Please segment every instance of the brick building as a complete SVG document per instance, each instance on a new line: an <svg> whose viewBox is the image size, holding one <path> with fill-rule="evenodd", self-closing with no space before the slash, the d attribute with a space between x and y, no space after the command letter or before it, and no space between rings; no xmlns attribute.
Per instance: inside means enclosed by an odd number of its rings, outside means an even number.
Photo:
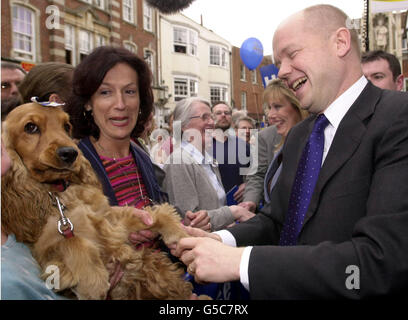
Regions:
<svg viewBox="0 0 408 320"><path fill-rule="evenodd" d="M1 2L1 35L2 39L1 55L3 60L8 60L19 62L37 63L51 61L64 62L76 65L97 46L108 44L124 46L144 58L150 64L155 78L157 78L156 65L157 42L156 37L156 11L144 4L143 0L22 0L7 0Z"/></svg>

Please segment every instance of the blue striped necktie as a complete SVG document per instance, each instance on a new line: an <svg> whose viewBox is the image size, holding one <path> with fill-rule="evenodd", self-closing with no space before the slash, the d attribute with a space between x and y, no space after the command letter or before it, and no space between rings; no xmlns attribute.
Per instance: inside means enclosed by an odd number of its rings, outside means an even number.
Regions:
<svg viewBox="0 0 408 320"><path fill-rule="evenodd" d="M279 245L286 246L296 245L298 236L300 232L319 174L321 166L324 147L324 130L329 122L323 113L317 117L314 127L302 153L296 173L295 180L292 188L288 210L281 234L280 238Z"/></svg>

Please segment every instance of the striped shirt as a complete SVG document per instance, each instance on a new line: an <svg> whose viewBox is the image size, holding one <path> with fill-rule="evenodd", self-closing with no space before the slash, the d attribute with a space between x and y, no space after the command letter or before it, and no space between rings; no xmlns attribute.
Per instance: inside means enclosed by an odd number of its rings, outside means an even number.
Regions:
<svg viewBox="0 0 408 320"><path fill-rule="evenodd" d="M100 158L106 171L118 202L118 206L133 206L139 209L150 204L149 196L145 187L142 176L138 168L132 155L119 159L114 159L102 156Z"/></svg>

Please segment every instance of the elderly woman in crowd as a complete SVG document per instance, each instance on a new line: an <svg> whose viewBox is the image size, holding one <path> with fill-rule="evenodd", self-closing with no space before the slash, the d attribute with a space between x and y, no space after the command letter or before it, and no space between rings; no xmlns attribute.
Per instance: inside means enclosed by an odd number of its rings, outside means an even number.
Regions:
<svg viewBox="0 0 408 320"><path fill-rule="evenodd" d="M216 161L206 152L206 148L212 140L212 131L214 127L214 121L209 102L200 98L194 97L180 100L175 107L173 127L176 144L174 151L168 159L164 167L166 174L163 186L169 195L170 201L178 207L194 225L196 219L204 222L208 214L210 220L209 229L218 230L226 227L235 221L245 221L254 215L240 207L236 206L227 207L225 191L222 184Z"/></svg>

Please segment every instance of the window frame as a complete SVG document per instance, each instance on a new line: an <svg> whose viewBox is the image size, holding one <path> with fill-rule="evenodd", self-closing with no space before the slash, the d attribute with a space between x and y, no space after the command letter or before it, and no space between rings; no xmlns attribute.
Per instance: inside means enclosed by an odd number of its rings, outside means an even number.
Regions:
<svg viewBox="0 0 408 320"><path fill-rule="evenodd" d="M178 75L173 77L174 95L174 101L177 101L176 102L185 98L191 97L198 96L198 88L199 82L197 78L188 76L180 75ZM184 92L185 94L177 92L176 85L176 81L185 83Z"/></svg>
<svg viewBox="0 0 408 320"><path fill-rule="evenodd" d="M149 6L146 2L147 1L143 1L143 26L144 30L151 32L153 32L153 16L154 18L153 12L153 8ZM147 14L148 13L150 14Z"/></svg>
<svg viewBox="0 0 408 320"><path fill-rule="evenodd" d="M71 51L71 64L75 67L77 59L76 50L76 30L75 26L68 23L67 22L64 26L64 31L65 45L64 45L66 52L67 50ZM71 34L68 38L67 34L67 29L71 30L70 31L69 33ZM68 42L69 38L71 38L71 43Z"/></svg>
<svg viewBox="0 0 408 320"><path fill-rule="evenodd" d="M123 42L123 47L135 54L137 54L138 49L137 45L133 42L126 40L124 41Z"/></svg>
<svg viewBox="0 0 408 320"><path fill-rule="evenodd" d="M258 78L257 75L257 70L255 69L253 70L251 70L251 80L252 84L256 84L258 83L257 78Z"/></svg>
<svg viewBox="0 0 408 320"><path fill-rule="evenodd" d="M152 80L154 84L156 76L155 71L155 54L152 50L148 49L145 49L144 52L144 58L145 62L149 65L152 75Z"/></svg>
<svg viewBox="0 0 408 320"><path fill-rule="evenodd" d="M247 92L243 91L241 91L241 110L247 110Z"/></svg>
<svg viewBox="0 0 408 320"><path fill-rule="evenodd" d="M122 19L126 22L130 23L135 24L135 4L134 0L123 0L122 3ZM128 8L128 12L125 12L125 8ZM132 17L128 17L127 15L128 14Z"/></svg>
<svg viewBox="0 0 408 320"><path fill-rule="evenodd" d="M228 68L229 63L228 62L228 49L224 46L217 44L210 44L209 49L209 64L212 66L218 66L224 68ZM218 50L218 53L212 53L212 50L213 52L215 48L217 52ZM214 58L216 58L216 62L213 61Z"/></svg>
<svg viewBox="0 0 408 320"><path fill-rule="evenodd" d="M86 56L90 54L94 48L94 44L93 41L94 39L93 34L91 31L84 29L80 29L79 32L79 48L80 61L82 61L81 57L84 55ZM89 44L88 48L86 49L83 48L84 39L82 35L83 35L86 34L89 36L87 41Z"/></svg>
<svg viewBox="0 0 408 320"><path fill-rule="evenodd" d="M93 1L96 7L103 10L105 9L105 0L95 0ZM98 1L100 1L99 5L98 2Z"/></svg>
<svg viewBox="0 0 408 320"><path fill-rule="evenodd" d="M244 64L241 64L240 69L240 79L241 81L245 81L246 83L246 68Z"/></svg>
<svg viewBox="0 0 408 320"><path fill-rule="evenodd" d="M192 56L198 56L198 50L197 52L198 44L198 32L192 29L174 24L173 29L173 53L180 53ZM183 36L176 39L176 31L177 31ZM185 48L183 51L176 50L176 46L181 48Z"/></svg>
<svg viewBox="0 0 408 320"><path fill-rule="evenodd" d="M17 3L11 5L11 19L12 41L12 48L14 53L18 55L18 60L27 60L36 61L36 50L37 46L36 41L36 12L32 9L26 6ZM18 15L18 7L25 11L24 12L23 16L25 16L25 12L29 12L31 16L30 22L31 28L31 34L21 32L16 30L14 20L21 21L25 24L25 20L21 20L21 17L14 18L14 10L15 8ZM17 46L17 42L21 41L25 42L24 37L28 37L28 41L31 46L31 51L27 51L18 47ZM24 38L17 40L15 35L19 35ZM28 60L26 57L26 56L31 57Z"/></svg>
<svg viewBox="0 0 408 320"><path fill-rule="evenodd" d="M108 38L105 36L101 34L95 34L95 47L103 46L108 44ZM100 41L101 40L103 41Z"/></svg>
<svg viewBox="0 0 408 320"><path fill-rule="evenodd" d="M228 96L228 89L229 89L227 85L224 85L210 84L210 98L211 104L213 104L218 101L224 101L228 102L229 101ZM219 92L216 96L212 95L214 90L218 90Z"/></svg>

